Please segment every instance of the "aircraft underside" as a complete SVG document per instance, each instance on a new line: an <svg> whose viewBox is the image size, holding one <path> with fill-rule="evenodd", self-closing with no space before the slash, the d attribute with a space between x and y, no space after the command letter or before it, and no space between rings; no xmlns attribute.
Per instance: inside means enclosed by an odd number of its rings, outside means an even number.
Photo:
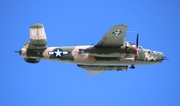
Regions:
<svg viewBox="0 0 180 106"><path fill-rule="evenodd" d="M63 61L59 59L49 59L53 61L64 62L76 64L87 65L95 65L102 66L100 65L107 66L120 66L133 65L131 64L136 65L144 65L157 64L162 62L160 61L155 62L147 61L140 61L136 60L135 62L133 61L126 61L112 60L114 61L110 60L112 61L104 60L102 61L98 60L94 62L82 61L77 61L63 60Z"/></svg>

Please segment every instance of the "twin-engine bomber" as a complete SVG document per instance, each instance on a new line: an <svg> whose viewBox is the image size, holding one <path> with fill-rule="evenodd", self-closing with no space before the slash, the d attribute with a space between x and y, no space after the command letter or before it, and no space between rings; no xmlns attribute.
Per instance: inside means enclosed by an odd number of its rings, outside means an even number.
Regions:
<svg viewBox="0 0 180 106"><path fill-rule="evenodd" d="M136 44L134 44L130 42L124 42L124 40L127 30L127 26L124 24L120 24L112 27L103 37L96 45L82 46L66 46L48 47L46 46L47 42L47 39L44 27L42 24L34 24L30 26L30 41L24 44L24 47L19 51L14 51L19 53L23 58L24 56L24 60L29 63L38 63L41 59L52 60L62 62L66 62L73 63L77 64L77 66L86 70L87 70L87 74L100 74L104 71L109 70L115 70L119 71L123 70L127 70L127 69L129 65L131 69L135 69L135 65L145 65L161 63L163 60L167 59L163 54L162 52L155 51L148 49L143 48L142 46L138 46L138 35L137 33Z"/></svg>

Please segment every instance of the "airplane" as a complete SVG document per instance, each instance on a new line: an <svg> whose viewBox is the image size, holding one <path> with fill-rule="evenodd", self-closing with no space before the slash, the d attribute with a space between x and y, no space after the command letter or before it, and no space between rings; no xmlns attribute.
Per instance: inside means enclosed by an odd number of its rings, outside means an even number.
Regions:
<svg viewBox="0 0 180 106"><path fill-rule="evenodd" d="M110 28L109 30L103 37L96 45L80 46L65 46L47 47L47 39L45 31L43 24L38 23L30 26L30 41L25 43L23 48L20 50L15 52L19 53L23 58L24 56L24 60L29 63L36 63L40 62L41 59L50 60L61 62L64 62L77 64L77 66L86 70L87 74L92 75L98 75L102 73L103 71L112 70L122 71L123 70L127 70L127 69L129 65L131 69L135 69L135 65L145 65L156 64L160 63L164 60L168 60L165 55L161 52L156 51L144 48L143 46L139 46L138 44L139 36L137 32L136 44L129 42L124 42L127 30L127 25L123 24L116 25Z"/></svg>

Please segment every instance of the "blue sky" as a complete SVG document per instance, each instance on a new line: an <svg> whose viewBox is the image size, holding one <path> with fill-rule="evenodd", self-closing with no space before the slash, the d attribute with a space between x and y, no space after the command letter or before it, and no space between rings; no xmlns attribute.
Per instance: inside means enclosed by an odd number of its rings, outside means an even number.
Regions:
<svg viewBox="0 0 180 106"><path fill-rule="evenodd" d="M56 0L47 1L41 0L33 0L29 1L17 0L1 0L0 3L0 24L0 41L1 45L0 74L0 106L67 106L119 106L123 105L128 106L136 105L141 106L180 106L180 74L179 61L178 57L180 52L179 47L180 34L179 30L180 26L180 9L178 0L166 0L162 1L158 0L151 0L147 1L141 0L108 0L101 1L93 0L82 0L72 1L68 0L64 1ZM87 76L85 70L79 68L74 64L69 64L43 60L37 64L27 64L18 54L14 53L14 50L19 50L27 40L29 42L29 26L35 23L40 23L44 24L48 40L48 46L69 45L87 45L92 43L96 44L102 37L108 29L114 25L123 23L128 25L128 31L138 31L140 35L139 38L139 45L155 50L161 51L168 57L170 61L163 61L161 64L145 66L137 66L135 70L128 69L127 73L124 71L120 72L112 71L105 72L99 76ZM136 34L132 33L127 33L126 37L126 41L130 41L135 42Z"/></svg>

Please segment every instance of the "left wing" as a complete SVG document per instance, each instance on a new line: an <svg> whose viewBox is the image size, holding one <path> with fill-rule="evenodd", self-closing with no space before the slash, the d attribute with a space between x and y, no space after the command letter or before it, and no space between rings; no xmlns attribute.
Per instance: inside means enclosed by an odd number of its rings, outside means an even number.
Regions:
<svg viewBox="0 0 180 106"><path fill-rule="evenodd" d="M108 46L121 46L124 42L125 34L126 36L127 26L125 24L121 24L119 25L113 26L103 37L98 43L99 44L94 45L97 47Z"/></svg>

